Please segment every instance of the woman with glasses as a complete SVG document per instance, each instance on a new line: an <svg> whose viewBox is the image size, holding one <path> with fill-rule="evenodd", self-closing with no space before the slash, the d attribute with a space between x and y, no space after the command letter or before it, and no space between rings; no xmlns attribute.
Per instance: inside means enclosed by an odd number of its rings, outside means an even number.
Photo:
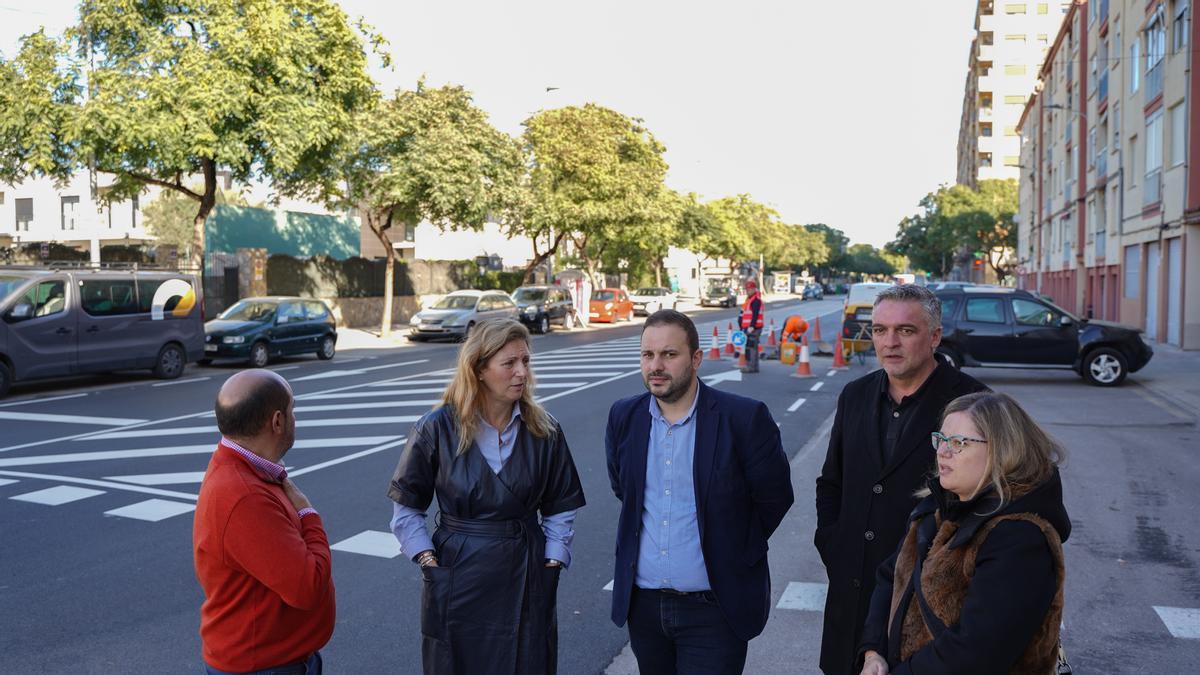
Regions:
<svg viewBox="0 0 1200 675"><path fill-rule="evenodd" d="M863 675L926 673L1054 673L1056 668L1063 603L1064 568L1062 546L1070 531L1058 468L1063 451L1010 396L986 391L957 398L943 412L941 431L932 433L938 468L911 517L908 532L897 553L880 566L860 649Z"/></svg>
<svg viewBox="0 0 1200 675"><path fill-rule="evenodd" d="M426 675L476 674L517 675L551 675L557 671L556 596L560 571L569 564L575 513L586 501L562 428L535 400L528 329L515 320L485 321L472 330L459 352L456 371L442 397L442 405L415 422L387 493L394 502L392 527L404 555L420 566L423 579L421 605L422 661ZM424 515L436 495L438 503L437 528L430 539Z"/></svg>

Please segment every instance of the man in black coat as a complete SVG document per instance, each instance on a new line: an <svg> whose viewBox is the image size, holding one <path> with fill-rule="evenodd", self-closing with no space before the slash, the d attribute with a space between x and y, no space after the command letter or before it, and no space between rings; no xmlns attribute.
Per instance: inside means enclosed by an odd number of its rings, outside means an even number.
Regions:
<svg viewBox="0 0 1200 675"><path fill-rule="evenodd" d="M927 288L903 284L882 291L873 305L872 340L882 368L848 384L840 394L826 460L816 483L817 529L813 540L827 571L829 583L825 611L820 666L827 675L857 674L857 649L870 603L877 567L894 553L904 535L907 519L918 500L914 496L936 464L930 434L938 429L944 405L959 396L987 389L983 384L938 359L934 353L942 335L940 302Z"/></svg>

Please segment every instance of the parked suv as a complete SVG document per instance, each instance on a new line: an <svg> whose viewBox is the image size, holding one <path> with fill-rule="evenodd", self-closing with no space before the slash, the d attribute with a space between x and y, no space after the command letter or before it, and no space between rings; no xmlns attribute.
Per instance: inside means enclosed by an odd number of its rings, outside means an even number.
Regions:
<svg viewBox="0 0 1200 675"><path fill-rule="evenodd" d="M0 267L0 397L6 393L13 382L77 374L148 368L163 380L180 377L187 363L202 358L204 337L200 286L191 274L136 270L13 267Z"/></svg>
<svg viewBox="0 0 1200 675"><path fill-rule="evenodd" d="M670 289L661 287L642 287L629 295L633 305L634 314L648 316L662 309L675 309L678 303L677 296Z"/></svg>
<svg viewBox="0 0 1200 675"><path fill-rule="evenodd" d="M552 324L558 324L569 330L573 327L575 321L573 300L565 288L545 285L531 285L517 288L511 295L516 304L520 321L538 333L548 333Z"/></svg>
<svg viewBox="0 0 1200 675"><path fill-rule="evenodd" d="M205 358L200 363L206 364L217 358L246 359L251 367L261 368L266 366L272 356L315 353L322 360L332 359L335 354L337 336L335 320L326 305L320 300L294 297L243 298L205 325Z"/></svg>
<svg viewBox="0 0 1200 675"><path fill-rule="evenodd" d="M1151 359L1153 352L1139 330L1109 322L1081 319L1027 291L999 287L970 286L936 292L942 303L943 337L937 353L955 367L967 366L1021 368L1057 368L1074 370L1091 383L1100 386L1117 386L1131 372L1137 372Z"/></svg>

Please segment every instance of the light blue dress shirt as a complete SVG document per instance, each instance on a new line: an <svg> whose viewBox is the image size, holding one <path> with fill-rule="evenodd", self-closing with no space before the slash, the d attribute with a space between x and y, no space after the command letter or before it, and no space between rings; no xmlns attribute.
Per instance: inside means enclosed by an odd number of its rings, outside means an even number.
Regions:
<svg viewBox="0 0 1200 675"><path fill-rule="evenodd" d="M480 427L475 442L490 468L498 474L511 456L520 422L520 405L514 404L510 420L503 431L498 430L480 416ZM393 516L391 522L391 529L400 544L402 554L410 559L422 551L435 549L427 528L424 512L393 502ZM571 561L571 544L575 535L573 528L576 509L544 517L541 524L545 540L545 558L559 561L568 567Z"/></svg>
<svg viewBox="0 0 1200 675"><path fill-rule="evenodd" d="M651 425L647 451L646 478L643 499L642 523L635 579L635 586L646 589L667 588L687 592L711 590L700 541L693 470L696 430L696 408L699 395L698 390L687 415L672 425L664 418L656 399L651 395L649 406Z"/></svg>

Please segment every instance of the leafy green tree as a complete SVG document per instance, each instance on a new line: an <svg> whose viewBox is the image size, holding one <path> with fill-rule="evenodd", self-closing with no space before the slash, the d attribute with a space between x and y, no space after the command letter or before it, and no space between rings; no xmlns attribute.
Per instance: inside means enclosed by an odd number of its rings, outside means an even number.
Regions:
<svg viewBox="0 0 1200 675"><path fill-rule="evenodd" d="M502 221L518 201L525 164L518 141L493 128L484 112L474 105L470 93L457 85L430 89L420 82L415 90L398 92L395 96L359 114L354 132L340 154L341 180L325 197L334 204L356 208L385 249L386 263L384 309L380 333L390 335L395 253L390 234L397 227L414 227L425 219L444 229L481 229L491 216Z"/></svg>
<svg viewBox="0 0 1200 675"><path fill-rule="evenodd" d="M958 222L948 217L940 207L941 197L948 188L942 187L936 192L927 194L919 203L920 212L900 221L896 238L885 247L890 252L907 257L913 267L926 272L936 273L940 278L945 278L953 267L955 258L963 241Z"/></svg>
<svg viewBox="0 0 1200 675"><path fill-rule="evenodd" d="M809 232L820 233L823 237L828 252L826 260L816 265L816 276L823 280L832 275L834 271L843 270L846 263L846 252L849 245L849 239L841 230L822 223L804 225Z"/></svg>
<svg viewBox="0 0 1200 675"><path fill-rule="evenodd" d="M663 197L666 169L662 144L637 120L595 104L542 111L525 122L524 141L532 160L527 201L507 230L512 234L521 234L534 241L534 256L526 270L527 277L570 236L594 283L605 258L612 259L612 248L622 249L633 238L671 219L672 201Z"/></svg>
<svg viewBox="0 0 1200 675"><path fill-rule="evenodd" d="M157 239L157 243L174 246L186 258L190 257L190 249L193 244L193 228L196 209L195 202L178 191L164 190L158 196L141 209L145 229ZM215 194L215 205L227 204L241 206L249 205L239 192L218 189ZM202 186L193 185L189 188L196 193L203 190Z"/></svg>
<svg viewBox="0 0 1200 675"><path fill-rule="evenodd" d="M1017 246L1017 230L1015 215L1018 209L1018 182L1014 179L985 179L980 181L976 190L960 185L956 185L939 193L939 210L954 223L954 228L961 236L961 246L969 252L983 252L1001 284L1012 272L1012 257L1009 253Z"/></svg>
<svg viewBox="0 0 1200 675"><path fill-rule="evenodd" d="M854 244L847 249L847 271L865 276L894 275L897 270L891 261L885 257L882 252L869 244Z"/></svg>
<svg viewBox="0 0 1200 675"><path fill-rule="evenodd" d="M217 169L226 169L239 183L261 178L272 183L279 194L303 193L330 177L331 152L358 110L374 97L362 38L334 0L277 0L270 2L131 2L127 0L82 0L78 20L60 39L39 32L24 38L14 60L0 62L0 109L5 110L0 127L0 181L19 182L26 177L46 176L62 181L85 169L112 176L111 186L98 197L102 203L128 200L151 184L180 194L195 202L190 265L201 266L204 247L204 223L217 201ZM196 176L203 184L199 190L188 187Z"/></svg>

